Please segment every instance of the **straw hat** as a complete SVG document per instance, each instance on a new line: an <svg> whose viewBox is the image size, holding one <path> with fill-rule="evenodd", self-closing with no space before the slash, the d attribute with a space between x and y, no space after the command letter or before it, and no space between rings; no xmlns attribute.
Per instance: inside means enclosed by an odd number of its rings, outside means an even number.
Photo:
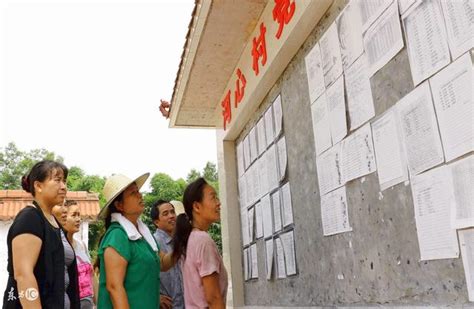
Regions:
<svg viewBox="0 0 474 309"><path fill-rule="evenodd" d="M185 211L183 203L180 201L174 200L169 203L172 204L175 210L176 217L177 216L180 214L185 213Z"/></svg>
<svg viewBox="0 0 474 309"><path fill-rule="evenodd" d="M115 198L121 194L128 186L134 183L138 186L138 189L140 189L146 181L150 174L151 173L146 173L135 179L131 179L124 175L120 174L116 174L109 177L106 181L103 189L103 193L106 200L105 204L98 215L99 220L107 217L109 205L113 202Z"/></svg>

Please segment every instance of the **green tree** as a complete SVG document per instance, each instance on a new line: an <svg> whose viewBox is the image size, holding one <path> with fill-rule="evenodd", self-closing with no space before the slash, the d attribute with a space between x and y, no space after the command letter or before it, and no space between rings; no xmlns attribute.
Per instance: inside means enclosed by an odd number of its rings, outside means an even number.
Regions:
<svg viewBox="0 0 474 309"><path fill-rule="evenodd" d="M61 156L57 156L52 152L48 151L45 149L34 149L28 152L21 151L12 141L4 149L0 148L0 188L7 190L21 189L21 177L27 173L36 162L47 159L62 162L65 160Z"/></svg>
<svg viewBox="0 0 474 309"><path fill-rule="evenodd" d="M195 169L192 169L188 174L186 179L186 183L188 184L192 182L201 177L202 177L200 172Z"/></svg>

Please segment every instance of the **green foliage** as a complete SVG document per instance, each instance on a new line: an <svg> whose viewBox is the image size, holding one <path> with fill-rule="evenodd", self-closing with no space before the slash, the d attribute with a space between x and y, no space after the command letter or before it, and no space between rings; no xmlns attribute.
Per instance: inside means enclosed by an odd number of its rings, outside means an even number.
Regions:
<svg viewBox="0 0 474 309"><path fill-rule="evenodd" d="M0 188L7 190L21 189L21 177L27 173L36 162L47 159L62 162L64 161L62 157L54 155L54 152L50 152L44 149L36 149L26 152L19 150L13 142L10 142L4 149L0 148Z"/></svg>

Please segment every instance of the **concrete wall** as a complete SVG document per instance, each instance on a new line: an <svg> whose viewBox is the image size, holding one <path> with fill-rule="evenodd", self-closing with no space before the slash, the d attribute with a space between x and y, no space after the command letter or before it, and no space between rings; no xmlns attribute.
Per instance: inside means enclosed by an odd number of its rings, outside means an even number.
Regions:
<svg viewBox="0 0 474 309"><path fill-rule="evenodd" d="M379 194L379 184L376 172L346 184L350 221L353 231L324 238L321 221L320 200L315 159L315 148L304 58L344 7L347 1L336 0L264 100L237 140L236 144L244 137L276 96L281 93L282 97L284 134L286 138L288 157L288 179L291 184L297 266L299 275L287 279L267 281L265 277L265 252L263 239L257 240L259 279L244 283L243 301L246 306L282 306L375 305L379 304L394 305L398 304L413 305L458 305L468 303L464 271L461 259L450 259L420 262L411 189L408 184L400 184ZM414 88L405 47L395 58L371 78L376 114L381 114ZM234 266L243 259L234 253L231 257ZM230 240L230 247L239 246L239 236Z"/></svg>

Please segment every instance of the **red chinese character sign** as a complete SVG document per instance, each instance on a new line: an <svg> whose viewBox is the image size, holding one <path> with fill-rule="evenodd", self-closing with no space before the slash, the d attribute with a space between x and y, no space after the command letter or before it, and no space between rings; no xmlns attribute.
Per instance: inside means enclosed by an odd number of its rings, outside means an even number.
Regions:
<svg viewBox="0 0 474 309"><path fill-rule="evenodd" d="M261 63L263 67L266 63L267 59L266 44L265 39L266 28L265 26L262 22L260 25L260 33L257 39L255 36L253 39L252 55L253 59L253 65L252 67L256 75L260 74L259 73L259 59L262 58Z"/></svg>
<svg viewBox="0 0 474 309"><path fill-rule="evenodd" d="M280 38L285 24L288 24L291 20L295 12L296 5L294 1L292 1L290 5L290 0L274 0L275 4L275 5L272 12L273 18L273 20L278 22L279 26L278 30L275 36L278 40Z"/></svg>
<svg viewBox="0 0 474 309"><path fill-rule="evenodd" d="M244 75L241 71L240 68L238 68L236 73L238 78L236 81L235 96L235 100L234 105L235 103L235 108L237 108L239 103L241 102L244 96L244 94L246 83L246 79Z"/></svg>
<svg viewBox="0 0 474 309"><path fill-rule="evenodd" d="M231 92L229 89L224 99L221 103L222 109L223 122L224 130L226 130L226 125L229 124L230 124L232 118L231 115L231 101L230 96Z"/></svg>

